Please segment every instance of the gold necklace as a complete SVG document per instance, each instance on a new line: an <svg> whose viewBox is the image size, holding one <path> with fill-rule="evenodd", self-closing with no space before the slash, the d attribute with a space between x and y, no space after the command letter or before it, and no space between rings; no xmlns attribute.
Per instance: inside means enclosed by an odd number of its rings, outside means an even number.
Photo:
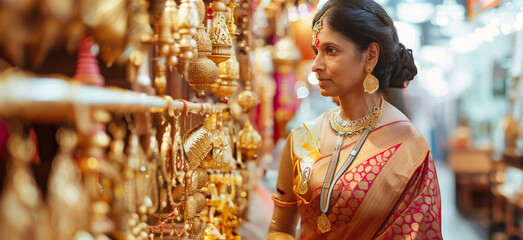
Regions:
<svg viewBox="0 0 523 240"><path fill-rule="evenodd" d="M369 114L361 118L351 121L346 121L340 116L341 110L331 115L331 117L329 120L329 124L331 129L336 135L349 136L355 136L361 134L362 130L367 127L371 130L375 128L382 114L383 99L382 97L380 107L374 107L373 111Z"/></svg>

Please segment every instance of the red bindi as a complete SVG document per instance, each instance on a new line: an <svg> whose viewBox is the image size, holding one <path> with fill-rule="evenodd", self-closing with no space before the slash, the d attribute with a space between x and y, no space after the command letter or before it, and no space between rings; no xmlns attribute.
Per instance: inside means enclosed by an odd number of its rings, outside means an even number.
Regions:
<svg viewBox="0 0 523 240"><path fill-rule="evenodd" d="M317 37L315 41L315 46L318 47L319 47L320 41Z"/></svg>

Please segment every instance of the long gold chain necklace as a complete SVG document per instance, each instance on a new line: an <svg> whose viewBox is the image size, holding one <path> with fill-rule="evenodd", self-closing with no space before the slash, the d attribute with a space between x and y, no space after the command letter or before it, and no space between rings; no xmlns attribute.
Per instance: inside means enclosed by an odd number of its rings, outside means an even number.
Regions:
<svg viewBox="0 0 523 240"><path fill-rule="evenodd" d="M376 126L382 114L383 99L382 97L380 107L375 107L372 113L358 120L346 123L347 127L340 127L336 122L336 120L333 116L329 121L331 128L338 136L336 144L327 170L321 190L320 199L320 206L321 214L318 219L317 226L322 233L325 233L329 231L331 227L331 223L327 216L329 209L332 192L336 183L352 164L360 151L369 134ZM348 135L350 136L360 134L361 134L358 140L338 172L335 175L335 170L338 164L339 159L344 137ZM349 126L353 122L356 124Z"/></svg>

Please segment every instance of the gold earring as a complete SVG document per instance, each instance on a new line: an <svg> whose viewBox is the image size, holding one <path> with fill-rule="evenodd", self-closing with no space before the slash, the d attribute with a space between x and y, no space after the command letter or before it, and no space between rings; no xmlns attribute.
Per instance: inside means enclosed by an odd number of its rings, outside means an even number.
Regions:
<svg viewBox="0 0 523 240"><path fill-rule="evenodd" d="M370 94L371 94L377 91L379 87L379 82L377 78L371 73L372 71L371 67L367 67L366 70L367 74L365 78L363 83L364 91Z"/></svg>

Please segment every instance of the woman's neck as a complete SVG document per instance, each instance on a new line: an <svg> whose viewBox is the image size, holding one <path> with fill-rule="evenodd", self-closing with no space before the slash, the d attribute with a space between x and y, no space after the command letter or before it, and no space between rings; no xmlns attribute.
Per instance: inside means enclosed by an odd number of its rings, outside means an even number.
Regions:
<svg viewBox="0 0 523 240"><path fill-rule="evenodd" d="M344 96L339 96L341 112L340 116L346 121L359 119L371 113L376 106L380 106L381 97L378 93L368 94L363 92L360 94L348 94Z"/></svg>

